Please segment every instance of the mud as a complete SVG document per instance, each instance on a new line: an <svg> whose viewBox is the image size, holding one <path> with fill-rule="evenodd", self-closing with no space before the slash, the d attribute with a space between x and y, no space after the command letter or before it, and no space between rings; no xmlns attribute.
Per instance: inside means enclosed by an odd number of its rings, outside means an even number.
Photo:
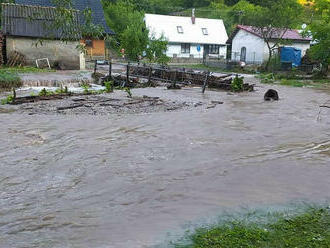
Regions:
<svg viewBox="0 0 330 248"><path fill-rule="evenodd" d="M17 99L14 105L7 105L2 107L2 112L7 112L14 111L18 113L33 115L41 114L45 114L49 115L53 114L72 115L102 115L143 113L162 112L185 110L200 107L204 105L207 106L207 101L202 102L191 99L163 99L154 95L161 94L166 88L157 88L159 89L139 90L132 90L134 96L130 97L123 91L115 91L114 93L96 94L91 94L87 95L81 94L75 94L70 96L64 95L59 95L40 97L29 96L25 97L21 97ZM152 96L144 95L142 94L148 94L148 92L153 91ZM215 107L218 103L210 102L211 105Z"/></svg>
<svg viewBox="0 0 330 248"><path fill-rule="evenodd" d="M269 88L264 85L257 84L256 91L236 94L209 90L203 95L200 88L186 88L176 91L170 91L159 88L133 89L133 97L159 97L165 102L193 103L198 106L179 109L175 111L153 111L146 113L121 113L109 115L84 115L42 114L28 115L29 111L0 112L0 247L50 247L61 248L72 247L121 248L168 247L168 234L181 235L186 228L206 217L215 217L225 209L233 210L241 207L270 206L295 201L321 202L330 198L330 109L318 108L330 99L330 92L310 89L272 86L280 95L280 101L264 102L264 94ZM124 98L126 93L120 92L118 99ZM256 79L247 78L252 84ZM216 103L216 107L206 108Z"/></svg>

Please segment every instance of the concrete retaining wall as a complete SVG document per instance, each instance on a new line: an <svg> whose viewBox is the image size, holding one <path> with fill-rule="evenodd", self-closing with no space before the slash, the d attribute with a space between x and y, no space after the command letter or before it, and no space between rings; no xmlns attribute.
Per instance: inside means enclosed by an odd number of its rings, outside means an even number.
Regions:
<svg viewBox="0 0 330 248"><path fill-rule="evenodd" d="M10 56L10 52L17 51L26 56L27 65L35 66L35 59L48 58L52 66L57 62L65 69L77 70L78 69L84 69L84 58L81 54L76 48L80 41L74 41L65 43L58 40L44 40L41 45L36 46L38 39L34 38L16 37L12 37L10 36L6 38L6 46L7 56Z"/></svg>

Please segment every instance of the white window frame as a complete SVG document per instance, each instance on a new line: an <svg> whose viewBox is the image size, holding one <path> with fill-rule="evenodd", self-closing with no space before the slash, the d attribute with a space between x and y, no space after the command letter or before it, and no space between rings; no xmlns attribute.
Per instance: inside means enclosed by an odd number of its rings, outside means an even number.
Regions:
<svg viewBox="0 0 330 248"><path fill-rule="evenodd" d="M208 35L209 33L208 34L208 29L206 28L202 28L202 31L203 35Z"/></svg>
<svg viewBox="0 0 330 248"><path fill-rule="evenodd" d="M177 26L177 31L179 34L183 34L184 32L183 27L181 26Z"/></svg>

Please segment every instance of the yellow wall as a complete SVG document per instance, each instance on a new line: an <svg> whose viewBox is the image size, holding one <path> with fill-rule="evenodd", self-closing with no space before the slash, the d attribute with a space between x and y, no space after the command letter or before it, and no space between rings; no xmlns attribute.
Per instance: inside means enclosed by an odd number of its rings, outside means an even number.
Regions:
<svg viewBox="0 0 330 248"><path fill-rule="evenodd" d="M90 56L105 56L106 51L105 46L105 41L103 40L92 40L93 42L93 46L91 47L86 47L87 51L87 55ZM85 43L85 41L82 41L82 43Z"/></svg>

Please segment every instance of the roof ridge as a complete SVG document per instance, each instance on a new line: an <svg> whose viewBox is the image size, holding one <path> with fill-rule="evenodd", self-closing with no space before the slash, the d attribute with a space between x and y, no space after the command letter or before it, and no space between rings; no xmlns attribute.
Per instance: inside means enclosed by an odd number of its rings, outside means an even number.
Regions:
<svg viewBox="0 0 330 248"><path fill-rule="evenodd" d="M191 16L177 16L173 15L157 14L149 13L145 13L145 15L149 15L160 16L169 17L184 18L191 18ZM218 20L223 21L223 19L214 18L210 18L196 17L196 21L197 19L212 20Z"/></svg>
<svg viewBox="0 0 330 248"><path fill-rule="evenodd" d="M56 9L57 7L52 6L48 6L32 5L23 4L11 3L1 3L2 6L16 6L23 7L32 8L47 9ZM73 11L80 12L80 10L72 8Z"/></svg>

